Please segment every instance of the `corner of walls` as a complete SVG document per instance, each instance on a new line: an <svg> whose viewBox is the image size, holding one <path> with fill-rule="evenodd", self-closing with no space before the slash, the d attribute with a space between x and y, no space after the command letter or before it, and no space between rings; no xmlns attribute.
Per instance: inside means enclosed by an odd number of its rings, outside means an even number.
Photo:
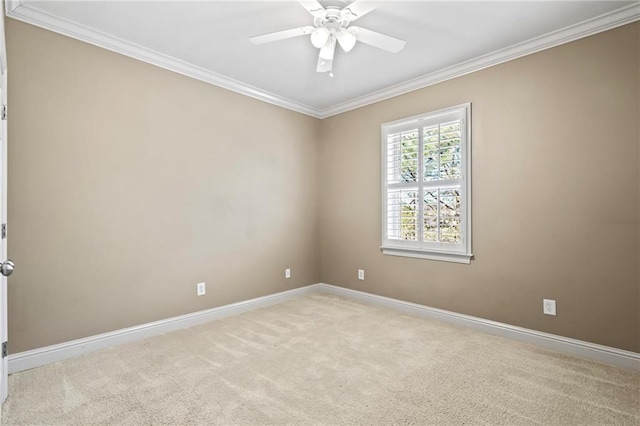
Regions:
<svg viewBox="0 0 640 426"><path fill-rule="evenodd" d="M599 90L628 102L625 85L639 74L640 23L636 23L329 118L320 120L260 102L19 22L8 20L8 49L12 63L9 190L12 233L8 250L22 264L9 289L12 352L27 350L316 283L323 282L629 350L640 350L640 230L639 125L633 148L626 138L635 131L625 124L620 159L636 173L632 183L621 167L612 167L612 181L622 193L631 193L613 224L588 202L593 191L609 194L592 170L602 147L586 132L567 132L561 117L592 127L601 117L616 120ZM466 266L380 255L380 123L469 101L474 103L474 239L476 260ZM555 223L534 215L536 195L547 194L551 201L562 201L553 190L554 177L579 189L573 204L556 203L571 221L558 214ZM584 156L569 175L557 174L559 163L544 156L551 148ZM597 246L583 231L595 223L616 235L611 246ZM560 299L558 319L541 317L539 299L548 296ZM194 282L207 281L208 296L194 299ZM635 105L622 111L640 117L640 86ZM559 130L569 143L560 145L546 126ZM283 279L283 268L293 267L293 279ZM637 237L627 231L623 223L635 223ZM366 269L366 281L356 280L359 268ZM72 271L64 267L71 256L76 262ZM495 208L506 214L496 223ZM523 242L514 250L514 234ZM616 285L612 288L601 287L609 279ZM635 45L623 38L637 36ZM613 278L601 271L617 271ZM599 315L588 315L600 306Z"/></svg>

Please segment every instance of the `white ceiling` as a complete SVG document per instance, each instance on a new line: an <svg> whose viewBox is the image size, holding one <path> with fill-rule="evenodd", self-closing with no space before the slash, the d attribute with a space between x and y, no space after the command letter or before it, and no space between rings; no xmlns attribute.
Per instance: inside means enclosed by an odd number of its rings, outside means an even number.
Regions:
<svg viewBox="0 0 640 426"><path fill-rule="evenodd" d="M315 72L318 51L305 36L257 46L249 42L250 36L312 24L312 16L296 1L212 1L208 2L128 1L24 1L7 2L7 15L139 58L162 57L168 65L163 65L162 60L148 61L278 104L316 116L327 116L336 111L344 110L428 84L423 76L434 76L434 81L448 77L441 70L453 70L451 76L463 74L465 64L472 64L470 70L477 69L567 41L614 26L640 19L640 3L615 1L526 1L500 2L388 1L372 12L356 21L357 25L406 40L405 50L394 54L360 43L348 54L336 49L333 77ZM574 25L590 19L587 26Z"/></svg>

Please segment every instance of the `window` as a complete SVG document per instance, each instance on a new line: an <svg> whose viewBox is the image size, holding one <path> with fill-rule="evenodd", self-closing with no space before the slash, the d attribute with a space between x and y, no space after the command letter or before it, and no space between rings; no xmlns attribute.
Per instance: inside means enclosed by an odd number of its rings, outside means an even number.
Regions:
<svg viewBox="0 0 640 426"><path fill-rule="evenodd" d="M382 125L383 211L383 235L382 248L383 254L466 263L471 263L471 160L471 140L470 103Z"/></svg>

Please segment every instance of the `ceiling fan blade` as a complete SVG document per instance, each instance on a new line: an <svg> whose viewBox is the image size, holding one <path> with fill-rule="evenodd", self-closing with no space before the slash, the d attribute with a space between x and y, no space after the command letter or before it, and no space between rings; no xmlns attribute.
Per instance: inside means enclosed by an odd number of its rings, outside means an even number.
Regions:
<svg viewBox="0 0 640 426"><path fill-rule="evenodd" d="M249 39L252 43L257 44L262 44L281 40L309 34L310 34L316 29L311 26L305 26L307 27L302 27L286 30L266 34L250 37Z"/></svg>
<svg viewBox="0 0 640 426"><path fill-rule="evenodd" d="M341 13L341 17L347 21L351 22L361 17L375 9L381 5L381 2L377 1L361 0L356 0L350 4L346 7L342 9Z"/></svg>
<svg viewBox="0 0 640 426"><path fill-rule="evenodd" d="M326 11L322 5L316 0L297 0L309 13L315 17L326 17Z"/></svg>
<svg viewBox="0 0 640 426"><path fill-rule="evenodd" d="M396 53L403 49L406 43L405 41L381 33L358 27L350 27L355 33L356 39L361 42L393 53Z"/></svg>

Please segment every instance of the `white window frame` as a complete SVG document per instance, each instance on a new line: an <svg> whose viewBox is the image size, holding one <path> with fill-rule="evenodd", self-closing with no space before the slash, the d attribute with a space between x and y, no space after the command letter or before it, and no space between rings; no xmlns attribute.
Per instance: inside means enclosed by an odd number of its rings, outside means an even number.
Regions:
<svg viewBox="0 0 640 426"><path fill-rule="evenodd" d="M382 253L388 255L409 257L469 264L473 256L471 248L471 102L383 124L381 128L382 166ZM388 135L411 129L419 128L419 178L415 185L411 184L406 185L417 187L420 198L418 220L420 224L418 234L422 240L423 208L423 202L425 183L423 177L423 146L422 129L430 124L441 123L458 118L461 122L461 176L460 180L461 202L460 215L461 237L462 242L458 244L399 240L388 238L387 198L389 189L387 182L387 153ZM445 187L447 181L440 181L439 187Z"/></svg>

